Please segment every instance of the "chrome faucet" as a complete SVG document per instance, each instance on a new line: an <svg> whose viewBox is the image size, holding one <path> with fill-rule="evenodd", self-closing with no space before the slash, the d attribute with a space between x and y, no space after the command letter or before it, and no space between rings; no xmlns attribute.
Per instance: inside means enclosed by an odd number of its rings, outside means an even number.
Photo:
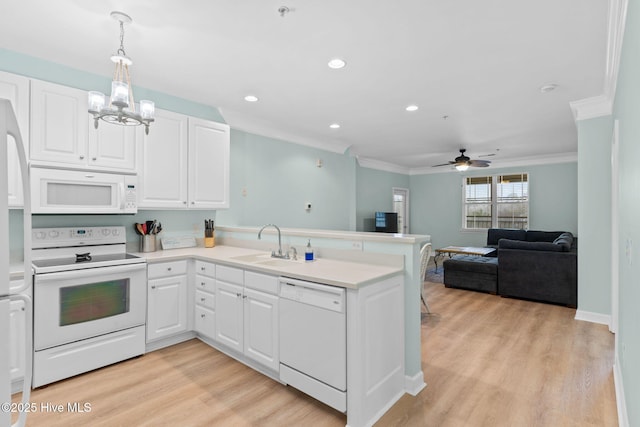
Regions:
<svg viewBox="0 0 640 427"><path fill-rule="evenodd" d="M281 233L280 229L277 225L273 224L268 224L263 226L260 230L258 234L258 238L260 241L262 231L267 227L271 226L275 228L277 230L278 234L278 252L272 251L271 257L278 258L289 259L289 253L283 254L282 252L281 237Z"/></svg>

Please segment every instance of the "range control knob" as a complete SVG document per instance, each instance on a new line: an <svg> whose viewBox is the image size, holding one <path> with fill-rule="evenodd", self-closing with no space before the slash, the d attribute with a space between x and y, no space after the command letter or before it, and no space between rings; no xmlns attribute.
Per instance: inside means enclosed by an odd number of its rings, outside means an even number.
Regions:
<svg viewBox="0 0 640 427"><path fill-rule="evenodd" d="M56 238L61 234L56 230L52 230L49 232L49 236L52 238Z"/></svg>
<svg viewBox="0 0 640 427"><path fill-rule="evenodd" d="M116 228L115 228L111 230L111 234L114 236L118 236L120 234L120 230Z"/></svg>
<svg viewBox="0 0 640 427"><path fill-rule="evenodd" d="M101 230L102 235L104 236L108 236L110 234L110 230L106 228L105 228Z"/></svg>
<svg viewBox="0 0 640 427"><path fill-rule="evenodd" d="M41 231L39 232L35 232L34 235L36 239L44 239L46 237L46 233Z"/></svg>

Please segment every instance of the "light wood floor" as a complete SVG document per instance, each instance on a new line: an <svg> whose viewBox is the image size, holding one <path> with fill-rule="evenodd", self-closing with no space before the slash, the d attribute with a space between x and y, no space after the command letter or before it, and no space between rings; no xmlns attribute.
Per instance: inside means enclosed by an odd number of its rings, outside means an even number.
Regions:
<svg viewBox="0 0 640 427"><path fill-rule="evenodd" d="M486 294L444 288L443 284L427 283L427 292L432 314L422 316L422 367L428 386L416 397L406 395L378 422L377 426L599 426L617 426L617 421L612 369L614 339L605 326L573 320L575 309L503 298ZM279 426L345 426L346 417L297 391L273 381L196 340L186 342L33 391L31 401L39 408L44 404L90 403L91 411L87 413L48 413L40 410L29 415L27 426Z"/></svg>

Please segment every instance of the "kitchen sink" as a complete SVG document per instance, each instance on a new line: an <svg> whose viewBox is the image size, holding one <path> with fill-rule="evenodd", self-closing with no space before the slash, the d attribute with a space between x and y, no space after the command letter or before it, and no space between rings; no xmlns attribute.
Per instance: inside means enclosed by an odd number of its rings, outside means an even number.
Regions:
<svg viewBox="0 0 640 427"><path fill-rule="evenodd" d="M258 254L253 254L230 257L230 259L231 259L242 262L253 263L261 261L269 260L271 259L271 255L267 253L262 253Z"/></svg>
<svg viewBox="0 0 640 427"><path fill-rule="evenodd" d="M299 262L298 261L298 260L271 258L270 259L256 262L256 264L268 266L279 267L284 267L291 266Z"/></svg>

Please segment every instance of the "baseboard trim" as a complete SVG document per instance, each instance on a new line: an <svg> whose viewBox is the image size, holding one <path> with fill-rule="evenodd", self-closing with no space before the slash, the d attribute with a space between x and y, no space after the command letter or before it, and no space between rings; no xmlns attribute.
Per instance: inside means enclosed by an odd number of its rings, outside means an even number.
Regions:
<svg viewBox="0 0 640 427"><path fill-rule="evenodd" d="M427 385L424 381L424 375L422 371L421 371L412 377L410 377L405 375L405 390L409 395L415 396L423 390Z"/></svg>
<svg viewBox="0 0 640 427"><path fill-rule="evenodd" d="M586 321L599 324L603 324L609 326L611 325L611 316L599 313L583 311L581 310L576 310L575 320Z"/></svg>
<svg viewBox="0 0 640 427"><path fill-rule="evenodd" d="M614 386L616 395L616 399L618 419L618 423L619 427L630 427L626 405L626 402L624 390L622 372L621 374L619 359L616 353L613 369L614 377Z"/></svg>

